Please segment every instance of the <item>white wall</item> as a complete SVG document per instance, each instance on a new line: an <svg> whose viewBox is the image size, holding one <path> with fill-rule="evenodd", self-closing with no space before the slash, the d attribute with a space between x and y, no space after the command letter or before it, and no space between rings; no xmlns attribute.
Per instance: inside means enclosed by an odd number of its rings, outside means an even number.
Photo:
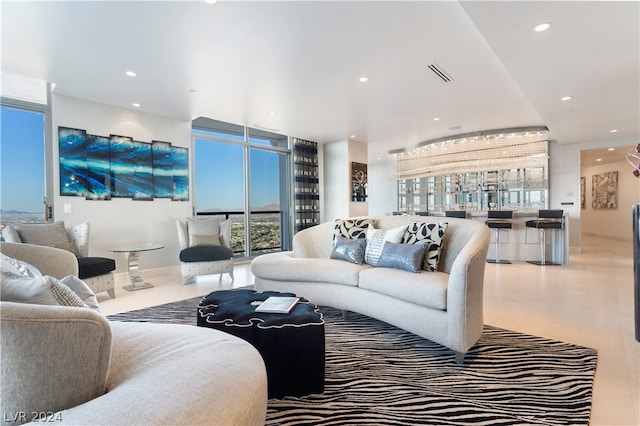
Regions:
<svg viewBox="0 0 640 426"><path fill-rule="evenodd" d="M322 217L323 221L329 221L339 218L368 215L368 202L352 202L351 162L367 163L367 144L353 141L340 141L322 144L323 156L323 213Z"/></svg>
<svg viewBox="0 0 640 426"><path fill-rule="evenodd" d="M582 168L582 174L585 178L586 186L585 194L586 208L582 210L582 233L600 237L608 237L632 242L632 206L640 201L640 181L633 175L631 166L625 161ZM618 171L618 209L593 209L592 204L592 176L596 174Z"/></svg>
<svg viewBox="0 0 640 426"><path fill-rule="evenodd" d="M91 226L90 255L116 258L117 272L127 272L127 265L123 255L110 252L110 248L124 246L144 244L150 242L164 244L164 249L144 253L140 257L140 269L148 269L164 267L179 264L179 252L175 222L175 218L183 218L192 214L192 202L178 202L167 199L157 199L153 201L136 201L126 198L115 198L109 201L89 201L81 197L59 196L58 139L58 126L62 126L86 130L90 134L107 136L113 134L131 137L135 140L146 142L157 140L169 142L176 146L189 147L191 156L191 122L150 115L54 94L52 102L54 177L54 220L63 220L68 227L87 221ZM64 204L71 205L72 213L64 213ZM193 189L193 181L189 187Z"/></svg>

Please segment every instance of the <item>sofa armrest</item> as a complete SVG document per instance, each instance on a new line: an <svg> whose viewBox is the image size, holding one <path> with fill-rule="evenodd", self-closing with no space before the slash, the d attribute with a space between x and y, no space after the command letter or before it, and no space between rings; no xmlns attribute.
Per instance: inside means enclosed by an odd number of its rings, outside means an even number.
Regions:
<svg viewBox="0 0 640 426"><path fill-rule="evenodd" d="M106 318L92 309L71 307L37 305L7 302L0 302L1 352L0 358L2 366L1 379L2 383L1 406L5 416L11 413L27 413L56 412L80 404L105 394L111 353L111 329Z"/></svg>
<svg viewBox="0 0 640 426"><path fill-rule="evenodd" d="M0 245L0 251L8 256L28 263L34 266L44 275L49 275L54 277L60 279L68 275L78 275L78 264L77 259L74 254L66 250L43 246L19 243L14 243L2 242Z"/></svg>
<svg viewBox="0 0 640 426"><path fill-rule="evenodd" d="M483 297L484 275L490 235L489 229L485 227L476 232L458 254L451 268L447 292L447 310L450 317L449 322L450 335L457 336L463 336L464 341L452 342L450 346L459 352L464 353L476 342L482 331L483 325Z"/></svg>

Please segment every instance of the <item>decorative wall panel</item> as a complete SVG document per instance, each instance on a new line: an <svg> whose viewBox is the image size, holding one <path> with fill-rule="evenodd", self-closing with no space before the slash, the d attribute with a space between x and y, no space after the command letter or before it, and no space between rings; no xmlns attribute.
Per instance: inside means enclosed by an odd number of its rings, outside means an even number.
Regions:
<svg viewBox="0 0 640 426"><path fill-rule="evenodd" d="M59 144L60 196L83 196L90 200L108 200L114 197L123 197L138 200L152 200L156 198L170 198L176 201L189 201L188 148L172 146L169 142L154 141L150 143L135 141L129 136L112 135L108 137L87 134L85 130L75 129L59 126L58 131Z"/></svg>

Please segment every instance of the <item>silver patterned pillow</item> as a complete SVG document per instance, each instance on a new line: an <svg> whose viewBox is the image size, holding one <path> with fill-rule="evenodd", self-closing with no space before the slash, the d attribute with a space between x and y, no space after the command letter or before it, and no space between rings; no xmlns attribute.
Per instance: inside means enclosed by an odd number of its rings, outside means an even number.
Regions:
<svg viewBox="0 0 640 426"><path fill-rule="evenodd" d="M376 266L386 240L394 243L398 243L402 242L404 233L407 227L405 226L400 227L387 230L377 229L370 225L367 231L366 236L367 242L365 254L365 262L373 266Z"/></svg>
<svg viewBox="0 0 640 426"><path fill-rule="evenodd" d="M380 267L386 267L400 269L415 273L419 273L422 269L424 254L427 248L427 243L408 244L385 242L377 266Z"/></svg>
<svg viewBox="0 0 640 426"><path fill-rule="evenodd" d="M438 223L434 223L412 222L407 228L404 235L403 242L407 244L420 244L427 243L427 249L424 255L424 260L423 269L429 271L434 272L438 270L438 265L442 246L446 230L448 226L448 222Z"/></svg>
<svg viewBox="0 0 640 426"><path fill-rule="evenodd" d="M330 256L331 259L344 260L359 265L363 263L365 251L366 241L364 238L358 239L351 239L339 236L336 236L332 252Z"/></svg>

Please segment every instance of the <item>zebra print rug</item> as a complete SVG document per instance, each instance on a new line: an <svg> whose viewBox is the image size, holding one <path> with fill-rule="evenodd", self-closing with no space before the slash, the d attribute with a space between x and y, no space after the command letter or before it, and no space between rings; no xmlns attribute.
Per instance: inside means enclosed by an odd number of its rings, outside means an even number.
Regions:
<svg viewBox="0 0 640 426"><path fill-rule="evenodd" d="M512 425L577 425L589 423L593 382L597 360L596 350L486 325L480 341L466 354L464 366L457 365L451 350L377 320L351 312L347 321L343 320L340 311L331 308L320 307L325 319L326 353L325 393L304 397L269 400L266 425ZM201 297L110 316L109 320L162 322L196 324L196 307Z"/></svg>

